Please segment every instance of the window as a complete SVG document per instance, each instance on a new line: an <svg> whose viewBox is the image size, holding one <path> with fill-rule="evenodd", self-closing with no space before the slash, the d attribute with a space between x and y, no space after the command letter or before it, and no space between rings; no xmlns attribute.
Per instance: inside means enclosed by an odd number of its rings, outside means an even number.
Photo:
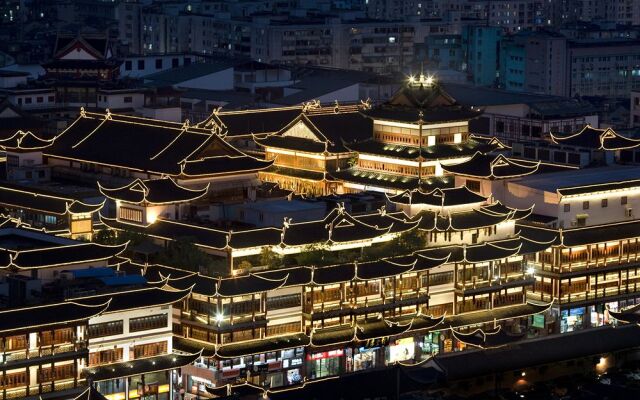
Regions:
<svg viewBox="0 0 640 400"><path fill-rule="evenodd" d="M162 69L163 67L163 60L161 59L156 59L155 62L155 68L158 69Z"/></svg>
<svg viewBox="0 0 640 400"><path fill-rule="evenodd" d="M179 66L179 59L177 58L173 58L172 61L172 68L178 68Z"/></svg>
<svg viewBox="0 0 640 400"><path fill-rule="evenodd" d="M154 329L165 328L168 326L168 318L167 314L157 314L159 315L147 316L148 317L131 318L129 321L129 332L137 332L141 331Z"/></svg>
<svg viewBox="0 0 640 400"><path fill-rule="evenodd" d="M48 96L48 102L53 103L55 101L55 97L53 96Z"/></svg>
<svg viewBox="0 0 640 400"><path fill-rule="evenodd" d="M118 210L118 215L120 219L137 222L142 222L142 210L129 208L127 207L120 207Z"/></svg>
<svg viewBox="0 0 640 400"><path fill-rule="evenodd" d="M608 199L602 199L601 202L601 206L602 208L606 208L608 205Z"/></svg>
<svg viewBox="0 0 640 400"><path fill-rule="evenodd" d="M565 203L564 206L564 211L565 213L570 212L570 205L569 203Z"/></svg>
<svg viewBox="0 0 640 400"><path fill-rule="evenodd" d="M57 223L57 219L56 216L49 215L45 215L45 224L51 225L55 225Z"/></svg>
<svg viewBox="0 0 640 400"><path fill-rule="evenodd" d="M132 69L132 61L130 60L126 60L125 63L125 70L127 71L131 71Z"/></svg>
<svg viewBox="0 0 640 400"><path fill-rule="evenodd" d="M31 104L32 102L32 98L30 97L26 97L25 100L25 104Z"/></svg>
<svg viewBox="0 0 640 400"><path fill-rule="evenodd" d="M44 98L43 96L39 96L36 98L36 102L38 103L42 103L44 102Z"/></svg>
<svg viewBox="0 0 640 400"><path fill-rule="evenodd" d="M588 210L589 208L589 201L583 201L582 209L584 210Z"/></svg>
<svg viewBox="0 0 640 400"><path fill-rule="evenodd" d="M293 322L287 323L277 325L267 326L266 336L271 336L280 335L288 333L295 333L301 331L301 326L300 322Z"/></svg>
<svg viewBox="0 0 640 400"><path fill-rule="evenodd" d="M465 184L467 188L471 191L478 193L480 192L480 181L467 179Z"/></svg>
<svg viewBox="0 0 640 400"><path fill-rule="evenodd" d="M628 200L627 196L622 196L621 199L621 205L626 205L628 201Z"/></svg>
<svg viewBox="0 0 640 400"><path fill-rule="evenodd" d="M133 351L135 359L155 356L165 354L167 353L167 341L161 341L163 342L158 342L135 346Z"/></svg>
<svg viewBox="0 0 640 400"><path fill-rule="evenodd" d="M272 297L267 297L267 310L273 310L286 308L293 307L297 307L301 305L301 298L300 294L294 294L290 295L284 295Z"/></svg>
<svg viewBox="0 0 640 400"><path fill-rule="evenodd" d="M139 61L138 59L138 66L137 64L138 70L144 70L145 68L145 61L144 59L140 59Z"/></svg>
<svg viewBox="0 0 640 400"><path fill-rule="evenodd" d="M117 349L106 350L93 353L89 354L89 365L92 366L122 361L123 357L123 348L115 348Z"/></svg>
<svg viewBox="0 0 640 400"><path fill-rule="evenodd" d="M132 103L132 96L125 96L124 99L124 103Z"/></svg>
<svg viewBox="0 0 640 400"><path fill-rule="evenodd" d="M122 320L118 321L108 322L96 324L89 324L87 333L89 338L97 338L102 337L123 334L123 321Z"/></svg>

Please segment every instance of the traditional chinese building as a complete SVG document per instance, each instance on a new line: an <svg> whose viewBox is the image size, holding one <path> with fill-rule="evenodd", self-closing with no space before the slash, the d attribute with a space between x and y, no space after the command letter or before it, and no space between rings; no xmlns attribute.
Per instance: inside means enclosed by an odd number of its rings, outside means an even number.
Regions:
<svg viewBox="0 0 640 400"><path fill-rule="evenodd" d="M345 191L360 190L374 190L396 193L417 188L427 191L439 187L453 186L453 180L444 177L443 166L464 161L472 157L476 152L487 153L506 149L506 146L495 139L479 137L469 134L469 121L480 114L480 110L474 109L460 105L432 79L422 75L416 80L411 80L386 103L363 111L372 121L373 127L372 134L365 140L344 145L357 154L357 161L351 168L343 169L332 174L334 178L342 180Z"/></svg>
<svg viewBox="0 0 640 400"><path fill-rule="evenodd" d="M274 161L274 165L260 173L261 180L277 183L281 188L291 190L297 193L316 196L343 192L342 185L330 176L332 172L348 168L354 161L357 154L348 148L348 144L369 137L372 129L371 120L362 115L356 106L344 106L336 105L334 109L306 109L277 133L262 138L258 136L253 140L264 149L265 159Z"/></svg>

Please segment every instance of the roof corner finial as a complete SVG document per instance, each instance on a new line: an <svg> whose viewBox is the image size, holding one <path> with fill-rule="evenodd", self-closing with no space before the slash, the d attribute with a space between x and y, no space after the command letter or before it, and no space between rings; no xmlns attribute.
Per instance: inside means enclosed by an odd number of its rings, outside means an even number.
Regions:
<svg viewBox="0 0 640 400"><path fill-rule="evenodd" d="M283 223L283 227L286 229L288 229L291 223L292 219L291 217L284 217Z"/></svg>
<svg viewBox="0 0 640 400"><path fill-rule="evenodd" d="M185 130L189 129L190 125L190 123L189 119L185 119L185 120L182 126L182 129Z"/></svg>
<svg viewBox="0 0 640 400"><path fill-rule="evenodd" d="M379 212L381 216L386 216L386 205L385 206L384 204L380 207Z"/></svg>
<svg viewBox="0 0 640 400"><path fill-rule="evenodd" d="M334 108L333 110L335 114L339 113L340 109L340 106L338 101L336 98Z"/></svg>
<svg viewBox="0 0 640 400"><path fill-rule="evenodd" d="M360 100L360 107L364 110L368 110L372 108L370 96L365 100Z"/></svg>
<svg viewBox="0 0 640 400"><path fill-rule="evenodd" d="M337 205L337 211L339 215L343 215L345 212L345 207L344 202L338 202Z"/></svg>
<svg viewBox="0 0 640 400"><path fill-rule="evenodd" d="M109 108L106 108L105 110L106 114L105 115L105 119L110 120L112 120L112 115Z"/></svg>
<svg viewBox="0 0 640 400"><path fill-rule="evenodd" d="M84 118L85 116L86 118L86 112L84 107L80 107L80 117Z"/></svg>

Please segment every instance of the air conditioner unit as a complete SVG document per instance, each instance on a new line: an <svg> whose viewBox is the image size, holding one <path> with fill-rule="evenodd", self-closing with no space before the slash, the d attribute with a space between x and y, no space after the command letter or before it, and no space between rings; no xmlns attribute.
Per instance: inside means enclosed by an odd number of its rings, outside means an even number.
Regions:
<svg viewBox="0 0 640 400"><path fill-rule="evenodd" d="M625 208L625 216L628 217L633 217L633 209L631 208Z"/></svg>

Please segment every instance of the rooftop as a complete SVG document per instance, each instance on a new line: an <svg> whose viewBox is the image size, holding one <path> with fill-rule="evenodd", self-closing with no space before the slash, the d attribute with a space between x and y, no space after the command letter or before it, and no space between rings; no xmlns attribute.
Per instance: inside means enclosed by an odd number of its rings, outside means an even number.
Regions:
<svg viewBox="0 0 640 400"><path fill-rule="evenodd" d="M634 166L610 166L606 167L587 168L576 171L572 170L559 172L551 172L544 174L537 174L525 176L513 181L514 183L543 191L554 192L564 188L571 188L592 185L615 183L623 181L636 180L640 175L640 167Z"/></svg>

